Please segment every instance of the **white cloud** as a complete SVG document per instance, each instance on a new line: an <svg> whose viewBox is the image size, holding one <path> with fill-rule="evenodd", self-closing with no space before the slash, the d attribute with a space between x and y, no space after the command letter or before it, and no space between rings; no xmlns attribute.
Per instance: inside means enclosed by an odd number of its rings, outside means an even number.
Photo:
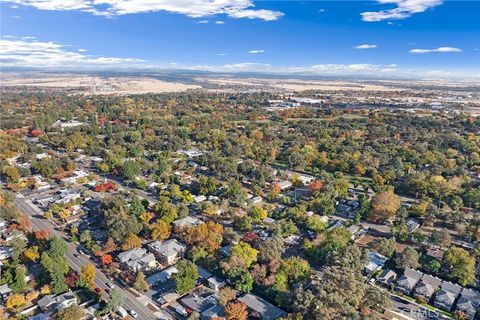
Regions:
<svg viewBox="0 0 480 320"><path fill-rule="evenodd" d="M81 48L83 49L78 49L79 52L85 52L88 50Z"/></svg>
<svg viewBox="0 0 480 320"><path fill-rule="evenodd" d="M395 20L408 18L414 14L423 12L429 9L442 4L444 0L377 0L378 3L383 4L393 4L397 6L392 9L385 10L372 12L365 12L361 13L362 19L364 21L371 22L387 20Z"/></svg>
<svg viewBox="0 0 480 320"><path fill-rule="evenodd" d="M390 74L397 72L398 70L394 64L390 65L358 64L351 64L347 65L343 64L321 64L303 67L296 66L284 67L278 67L270 64L260 63L245 62L243 63L230 64L213 66L214 65L203 65L185 66L181 68L184 69L217 72L230 72L234 73L239 72L256 72L278 74L290 74L313 75L378 75L379 73Z"/></svg>
<svg viewBox="0 0 480 320"><path fill-rule="evenodd" d="M196 23L203 24L207 24L210 22L207 20L201 20Z"/></svg>
<svg viewBox="0 0 480 320"><path fill-rule="evenodd" d="M250 54L254 54L263 53L266 51L262 49L260 50L251 50L247 52Z"/></svg>
<svg viewBox="0 0 480 320"><path fill-rule="evenodd" d="M252 0L183 0L179 1L163 0L0 0L26 6L31 6L41 10L54 10L58 11L67 10L76 10L91 13L97 15L120 15L163 11L181 14L191 17L203 17L220 14L225 14L230 17L235 18L261 19L268 21L276 20L285 14L281 12L263 9L253 9L255 6Z"/></svg>
<svg viewBox="0 0 480 320"><path fill-rule="evenodd" d="M440 48L430 49L413 49L408 52L416 54L433 53L438 53L457 52L461 52L462 50L458 48L452 47L438 47Z"/></svg>
<svg viewBox="0 0 480 320"><path fill-rule="evenodd" d="M221 25L225 23L224 21L217 20L216 22L215 20L215 24L217 24Z"/></svg>
<svg viewBox="0 0 480 320"><path fill-rule="evenodd" d="M14 15L13 18L18 19L20 19L22 17L18 15Z"/></svg>
<svg viewBox="0 0 480 320"><path fill-rule="evenodd" d="M364 44L356 46L353 48L358 49L368 49L377 48L377 45L369 44Z"/></svg>
<svg viewBox="0 0 480 320"><path fill-rule="evenodd" d="M44 68L111 68L134 67L139 66L145 62L143 60L130 58L104 57L92 56L66 50L67 46L51 42L43 42L23 38L31 38L33 37L14 38L9 37L8 41L5 36L4 39L0 39L0 62L3 67L21 67Z"/></svg>
<svg viewBox="0 0 480 320"><path fill-rule="evenodd" d="M221 56L225 56L228 54L224 53L218 53L214 55Z"/></svg>

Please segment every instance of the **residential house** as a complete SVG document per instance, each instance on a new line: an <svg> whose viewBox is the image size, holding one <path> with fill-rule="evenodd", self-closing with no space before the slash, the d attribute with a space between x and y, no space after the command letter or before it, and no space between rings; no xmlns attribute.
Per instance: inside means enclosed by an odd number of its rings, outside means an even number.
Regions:
<svg viewBox="0 0 480 320"><path fill-rule="evenodd" d="M12 257L13 252L13 248L5 246L1 246L0 249L0 260L8 259Z"/></svg>
<svg viewBox="0 0 480 320"><path fill-rule="evenodd" d="M256 316L263 320L273 320L288 316L287 313L283 310L277 307L263 299L253 294L248 293L241 296L238 300L246 304L251 313L252 316Z"/></svg>
<svg viewBox="0 0 480 320"><path fill-rule="evenodd" d="M281 191L287 190L287 189L291 188L293 184L292 183L292 182L288 180L283 180L285 181L281 181L279 184Z"/></svg>
<svg viewBox="0 0 480 320"><path fill-rule="evenodd" d="M420 297L426 301L424 302L428 302L433 296L436 291L439 287L442 281L442 280L436 277L430 275L424 274L423 276L415 288L414 295L416 298Z"/></svg>
<svg viewBox="0 0 480 320"><path fill-rule="evenodd" d="M157 272L146 278L146 282L151 286L157 285L157 284L166 282L170 279L172 275L178 272L178 269L174 266L172 266L168 268L161 271Z"/></svg>
<svg viewBox="0 0 480 320"><path fill-rule="evenodd" d="M207 196L201 195L200 196L196 196L193 198L193 202L197 204L202 202L208 199L205 197Z"/></svg>
<svg viewBox="0 0 480 320"><path fill-rule="evenodd" d="M442 282L440 290L435 295L434 305L439 308L449 311L451 310L457 297L463 289L460 286L450 282L445 281Z"/></svg>
<svg viewBox="0 0 480 320"><path fill-rule="evenodd" d="M146 249L140 248L133 248L135 249L128 250L123 252L118 255L118 260L132 271L135 272L142 271L146 271L156 267L157 266L157 262L154 255L151 253L147 253Z"/></svg>
<svg viewBox="0 0 480 320"><path fill-rule="evenodd" d="M200 316L201 320L220 319L225 319L226 314L225 313L224 308L217 304L212 306L206 310L202 312Z"/></svg>
<svg viewBox="0 0 480 320"><path fill-rule="evenodd" d="M217 276L213 276L209 278L208 277L207 282L209 287L214 290L217 291L222 288L226 285L226 281L224 279Z"/></svg>
<svg viewBox="0 0 480 320"><path fill-rule="evenodd" d="M187 228L197 226L204 223L203 221L195 217L189 216L187 216L187 217L175 220L172 223L175 229L180 228Z"/></svg>
<svg viewBox="0 0 480 320"><path fill-rule="evenodd" d="M186 249L187 246L175 239L170 239L163 242L159 241L155 241L147 245L148 249L159 259L159 261L168 265L172 265L174 263L180 258L182 257Z"/></svg>
<svg viewBox="0 0 480 320"><path fill-rule="evenodd" d="M396 289L401 292L407 295L409 295L413 290L422 277L424 273L408 268L406 268L403 275L397 280L397 285Z"/></svg>
<svg viewBox="0 0 480 320"><path fill-rule="evenodd" d="M368 255L368 261L365 267L365 273L368 274L373 271L377 271L382 269L385 264L388 260L388 258L376 252L369 252Z"/></svg>
<svg viewBox="0 0 480 320"><path fill-rule="evenodd" d="M480 307L480 293L477 291L471 289L463 288L460 296L457 302L455 310L461 312L469 319L474 319L475 315L477 311Z"/></svg>
<svg viewBox="0 0 480 320"><path fill-rule="evenodd" d="M54 295L56 294L42 296L42 298L38 300L37 304L42 311L55 310L59 311L75 304L77 304L77 299L72 291L68 291L62 294Z"/></svg>
<svg viewBox="0 0 480 320"><path fill-rule="evenodd" d="M261 196L256 196L258 197L253 197L253 198L249 200L250 204L254 205L262 202L262 200L263 200Z"/></svg>
<svg viewBox="0 0 480 320"><path fill-rule="evenodd" d="M186 296L180 300L181 304L190 309L197 312L201 313L205 311L215 305L217 305L217 301L210 291L204 290L194 290L194 292Z"/></svg>
<svg viewBox="0 0 480 320"><path fill-rule="evenodd" d="M391 270L385 269L385 271L384 269L378 278L377 277L378 282L385 286L390 286L397 277L397 273Z"/></svg>
<svg viewBox="0 0 480 320"><path fill-rule="evenodd" d="M407 228L410 233L411 233L417 230L420 226L420 224L414 219L408 219L406 222Z"/></svg>
<svg viewBox="0 0 480 320"><path fill-rule="evenodd" d="M7 298L8 296L12 291L8 284L4 284L0 286L0 300L3 300Z"/></svg>

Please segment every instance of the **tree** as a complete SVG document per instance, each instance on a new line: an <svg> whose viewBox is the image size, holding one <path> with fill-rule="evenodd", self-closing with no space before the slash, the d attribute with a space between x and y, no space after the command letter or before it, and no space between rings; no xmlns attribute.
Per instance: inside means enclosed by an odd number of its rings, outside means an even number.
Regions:
<svg viewBox="0 0 480 320"><path fill-rule="evenodd" d="M247 268L249 268L251 264L257 261L257 259L258 251L250 246L248 243L243 242L239 242L239 243L234 245L231 249L230 254L231 257L236 257L240 258L244 261L246 269Z"/></svg>
<svg viewBox="0 0 480 320"><path fill-rule="evenodd" d="M177 265L178 272L172 275L173 280L175 281L177 292L182 295L190 291L195 287L197 279L199 278L198 269L196 265L189 261L184 259L180 261Z"/></svg>
<svg viewBox="0 0 480 320"><path fill-rule="evenodd" d="M127 250L135 248L139 248L141 245L141 239L136 235L132 233L130 233L123 243L122 248L123 250Z"/></svg>
<svg viewBox="0 0 480 320"><path fill-rule="evenodd" d="M386 310L391 309L392 303L390 296L384 292L384 291L373 286L367 286L362 301L362 307L365 308L365 307L373 311L377 312L382 313Z"/></svg>
<svg viewBox="0 0 480 320"><path fill-rule="evenodd" d="M112 256L109 254L104 254L101 259L103 265L110 265L113 261Z"/></svg>
<svg viewBox="0 0 480 320"><path fill-rule="evenodd" d="M7 298L6 303L6 307L10 309L18 308L19 307L25 304L25 298L23 294L12 294Z"/></svg>
<svg viewBox="0 0 480 320"><path fill-rule="evenodd" d="M447 247L450 245L451 241L451 236L447 229L443 229L439 230L435 230L431 233L430 237L430 241L434 244L443 247Z"/></svg>
<svg viewBox="0 0 480 320"><path fill-rule="evenodd" d="M229 320L246 320L248 316L248 313L246 304L242 302L230 302L225 308L226 319Z"/></svg>
<svg viewBox="0 0 480 320"><path fill-rule="evenodd" d="M126 179L131 180L141 172L141 168L137 161L131 160L127 160L123 163L122 168L122 174Z"/></svg>
<svg viewBox="0 0 480 320"><path fill-rule="evenodd" d="M28 261L30 261L34 262L38 260L40 256L40 255L38 251L38 246L32 246L28 248L23 252L23 254L24 258Z"/></svg>
<svg viewBox="0 0 480 320"><path fill-rule="evenodd" d="M143 272L138 272L136 276L136 278L134 282L133 287L137 290L141 292L145 292L145 291L149 290L150 287L149 286L145 279L145 276Z"/></svg>
<svg viewBox="0 0 480 320"><path fill-rule="evenodd" d="M281 271L285 273L290 281L296 283L301 281L307 278L312 272L310 265L307 261L298 257L292 256L282 261L281 267Z"/></svg>
<svg viewBox="0 0 480 320"><path fill-rule="evenodd" d="M385 222L394 220L396 213L400 207L400 198L391 191L381 191L372 198L370 212L368 218L372 221L381 222Z"/></svg>
<svg viewBox="0 0 480 320"><path fill-rule="evenodd" d="M24 291L27 287L27 284L25 280L26 274L26 269L24 265L18 264L15 268L15 276L14 281L10 286L10 287L14 293L20 293Z"/></svg>
<svg viewBox="0 0 480 320"><path fill-rule="evenodd" d="M35 239L40 241L48 239L50 236L49 232L46 230L45 229L41 229L41 230L35 232Z"/></svg>
<svg viewBox="0 0 480 320"><path fill-rule="evenodd" d="M109 312L116 312L118 309L123 303L123 298L122 293L117 289L115 288L110 291L109 295L109 299L107 303L106 308Z"/></svg>
<svg viewBox="0 0 480 320"><path fill-rule="evenodd" d="M76 305L71 306L63 309L56 313L53 317L54 320L67 320L78 319L82 319L86 316L85 315L84 309Z"/></svg>
<svg viewBox="0 0 480 320"><path fill-rule="evenodd" d="M403 251L404 252L399 253L396 259L396 266L401 269L410 268L415 269L419 267L420 266L419 261L419 253L414 248L410 247L406 247Z"/></svg>
<svg viewBox="0 0 480 320"><path fill-rule="evenodd" d="M475 258L471 256L467 251L461 248L452 247L444 254L444 260L447 265L450 266L450 276L456 279L460 284L464 286L469 285L474 283L475 279Z"/></svg>
<svg viewBox="0 0 480 320"><path fill-rule="evenodd" d="M326 224L322 219L320 215L314 214L307 218L306 224L307 228L315 232L320 232L326 229L327 225Z"/></svg>
<svg viewBox="0 0 480 320"><path fill-rule="evenodd" d="M262 250L259 251L258 259L262 261L267 262L274 259L280 259L282 254L284 251L284 242L282 238L280 237L275 237L273 238L269 238L262 243Z"/></svg>
<svg viewBox="0 0 480 320"><path fill-rule="evenodd" d="M85 265L81 268L80 277L80 284L85 287L89 288L93 288L94 286L95 277L96 273L96 269L94 265L90 263L90 264Z"/></svg>
<svg viewBox="0 0 480 320"><path fill-rule="evenodd" d="M42 272L46 281L49 281L53 292L57 294L65 291L69 288L65 282L65 276L69 270L69 266L67 261L65 255L68 250L67 243L66 245L65 241L56 237L52 237L49 242L49 247L47 251L42 253L40 261Z"/></svg>
<svg viewBox="0 0 480 320"><path fill-rule="evenodd" d="M154 240L164 240L169 238L171 230L171 226L164 221L160 220L159 220L152 226L151 231L151 235Z"/></svg>
<svg viewBox="0 0 480 320"><path fill-rule="evenodd" d="M217 223L212 221L208 221L207 223L204 223L197 226L188 228L184 236L184 240L188 243L204 249L210 253L215 253L219 248L222 241L223 230L223 226Z"/></svg>
<svg viewBox="0 0 480 320"><path fill-rule="evenodd" d="M15 184L19 182L21 177L21 176L16 166L4 166L2 170L2 174L5 178L7 182L13 183Z"/></svg>
<svg viewBox="0 0 480 320"><path fill-rule="evenodd" d="M325 182L321 180L316 180L311 183L310 183L309 187L309 191L313 194L314 194L321 191L324 187L325 186Z"/></svg>
<svg viewBox="0 0 480 320"><path fill-rule="evenodd" d="M255 222L260 222L264 220L268 215L267 211L261 207L257 206L255 206L250 210L249 215Z"/></svg>
<svg viewBox="0 0 480 320"><path fill-rule="evenodd" d="M219 303L220 305L225 307L228 303L236 299L236 294L235 290L230 287L226 286L226 287L221 288L219 292Z"/></svg>
<svg viewBox="0 0 480 320"><path fill-rule="evenodd" d="M251 273L246 270L238 269L236 269L233 278L233 283L236 289L245 292L249 292L253 289L253 285L254 281L252 276Z"/></svg>
<svg viewBox="0 0 480 320"><path fill-rule="evenodd" d="M377 238L371 245L372 249L383 255L387 257L391 257L396 250L396 239L393 237L388 239L384 238Z"/></svg>
<svg viewBox="0 0 480 320"><path fill-rule="evenodd" d="M424 258L426 259L422 259L422 269L423 269L429 273L436 273L440 270L441 266L441 265L440 261L434 258L428 257Z"/></svg>

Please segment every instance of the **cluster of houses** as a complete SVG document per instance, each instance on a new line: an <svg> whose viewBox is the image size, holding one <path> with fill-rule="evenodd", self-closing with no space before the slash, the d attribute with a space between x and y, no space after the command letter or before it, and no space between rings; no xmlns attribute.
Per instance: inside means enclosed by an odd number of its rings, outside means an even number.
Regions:
<svg viewBox="0 0 480 320"><path fill-rule="evenodd" d="M225 313L223 307L219 305L219 290L228 285L228 281L211 273L202 267L197 266L199 277L197 281L197 286L192 292L182 296L177 293L172 277L178 271L176 264L184 255L188 246L176 239L170 239L163 241L153 241L140 248L131 249L120 253L117 257L122 269L133 274L141 271L148 275L145 279L151 289L147 293L161 308L178 317L183 317L193 312L197 312L203 320L215 318L225 318ZM251 314L261 319L274 320L287 315L287 313L258 296L249 293L241 295L238 299L246 304ZM174 220L174 228L190 227L204 222L191 216L182 219Z"/></svg>
<svg viewBox="0 0 480 320"><path fill-rule="evenodd" d="M457 311L462 312L469 320L474 318L480 306L480 293L472 289L465 288L451 282L442 280L437 277L423 273L417 270L406 268L401 276L398 276L397 273L391 270L384 270L377 279L380 284L390 287L394 285L396 290L406 295L412 296L426 303L431 303L438 308L448 311Z"/></svg>

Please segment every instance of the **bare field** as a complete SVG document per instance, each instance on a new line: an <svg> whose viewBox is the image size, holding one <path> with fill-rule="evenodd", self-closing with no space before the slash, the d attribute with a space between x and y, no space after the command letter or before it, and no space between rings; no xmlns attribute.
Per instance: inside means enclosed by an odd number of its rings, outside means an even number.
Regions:
<svg viewBox="0 0 480 320"><path fill-rule="evenodd" d="M359 82L354 82L331 80L310 80L288 79L272 79L248 78L244 79L226 78L196 78L196 80L213 84L220 86L241 86L266 89L281 89L289 91L323 90L329 90L350 91L354 90L373 91L397 91L402 89L394 88L388 86L367 84Z"/></svg>
<svg viewBox="0 0 480 320"><path fill-rule="evenodd" d="M174 92L184 91L192 89L198 89L202 86L175 82L169 82L147 77L100 77L82 76L66 75L62 76L45 76L23 77L2 77L2 86L24 86L44 88L78 89L79 93L112 94L136 94L151 93Z"/></svg>

